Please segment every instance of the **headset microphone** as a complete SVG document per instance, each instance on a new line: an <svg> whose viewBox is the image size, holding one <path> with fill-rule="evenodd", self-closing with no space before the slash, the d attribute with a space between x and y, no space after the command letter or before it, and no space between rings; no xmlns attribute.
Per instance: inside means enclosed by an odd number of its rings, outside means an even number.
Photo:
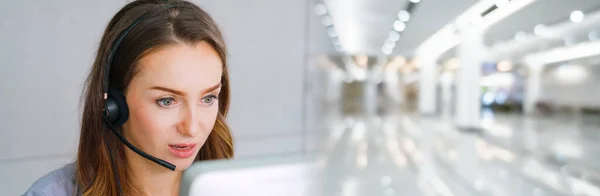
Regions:
<svg viewBox="0 0 600 196"><path fill-rule="evenodd" d="M168 162L158 158L152 156L139 149L126 140L122 135L118 133L113 125L109 123L105 123L106 125L113 134L115 134L120 141L133 151L143 157L158 164L167 168L171 170L175 170L176 166ZM104 115L105 121L108 120Z"/></svg>
<svg viewBox="0 0 600 196"><path fill-rule="evenodd" d="M116 130L116 126L120 126L124 124L128 118L129 114L128 108L125 97L121 90L109 88L109 74L113 58L121 42L134 27L141 22L148 13L148 11L135 20L131 25L121 32L114 42L109 52L106 63L104 75L104 83L103 92L104 104L102 116L104 123L111 132L116 135L118 139L130 149L141 156L147 159L171 170L174 171L176 167L175 165L150 155L144 152L133 145ZM176 6L171 5L165 8L168 9Z"/></svg>

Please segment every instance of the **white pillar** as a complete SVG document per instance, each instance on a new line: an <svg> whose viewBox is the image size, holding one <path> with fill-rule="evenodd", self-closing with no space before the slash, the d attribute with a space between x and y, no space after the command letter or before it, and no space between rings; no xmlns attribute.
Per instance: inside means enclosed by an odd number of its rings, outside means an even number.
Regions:
<svg viewBox="0 0 600 196"><path fill-rule="evenodd" d="M425 54L425 52L421 52L418 55L418 62L420 65L419 93L419 110L421 114L435 114L437 107L437 97L436 93L437 77L437 62L436 64L437 57Z"/></svg>
<svg viewBox="0 0 600 196"><path fill-rule="evenodd" d="M527 78L525 89L523 106L525 114L529 114L530 115L535 113L535 106L540 97L541 93L541 78L542 66L538 64L529 63L527 66L529 71Z"/></svg>
<svg viewBox="0 0 600 196"><path fill-rule="evenodd" d="M390 97L394 104L401 104L404 100L402 92L403 92L403 87L400 83L399 77L397 69L392 69L394 70L385 70L383 74L383 81L385 85L385 89L386 95Z"/></svg>
<svg viewBox="0 0 600 196"><path fill-rule="evenodd" d="M480 119L481 101L480 96L481 92L480 85L481 68L483 60L486 58L487 50L483 42L483 30L476 28L466 28L461 30L460 34L461 38L461 42L458 46L458 53L460 60L460 65L457 71L456 80L457 87L456 90L456 125L461 128L478 128L480 123Z"/></svg>
<svg viewBox="0 0 600 196"><path fill-rule="evenodd" d="M454 82L454 77L452 73L446 72L447 73L443 73L440 75L441 97L441 104L440 108L441 116L445 118L449 118L453 115L452 114L451 112L454 104L453 99L452 87Z"/></svg>

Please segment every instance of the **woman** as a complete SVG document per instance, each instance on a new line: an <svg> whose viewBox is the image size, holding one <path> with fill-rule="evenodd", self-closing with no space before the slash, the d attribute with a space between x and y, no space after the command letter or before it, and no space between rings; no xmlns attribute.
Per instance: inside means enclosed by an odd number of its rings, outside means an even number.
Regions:
<svg viewBox="0 0 600 196"><path fill-rule="evenodd" d="M231 135L225 120L229 104L229 88L226 61L226 47L219 29L209 15L194 4L179 0L140 0L129 3L119 11L109 23L103 35L95 61L87 80L78 153L75 162L48 174L35 182L24 195L178 195L180 179L183 171L196 161L233 158L233 144ZM152 159L161 159L160 165Z"/></svg>

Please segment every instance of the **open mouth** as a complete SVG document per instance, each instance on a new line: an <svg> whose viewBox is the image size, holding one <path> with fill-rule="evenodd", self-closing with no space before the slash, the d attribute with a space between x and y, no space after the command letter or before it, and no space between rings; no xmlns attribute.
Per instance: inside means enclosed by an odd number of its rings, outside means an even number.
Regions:
<svg viewBox="0 0 600 196"><path fill-rule="evenodd" d="M192 147L188 145L184 146L174 145L169 145L172 147L178 149L187 149Z"/></svg>
<svg viewBox="0 0 600 196"><path fill-rule="evenodd" d="M169 145L170 152L175 156L181 158L186 158L190 157L195 153L196 145L194 144L177 144L173 145Z"/></svg>

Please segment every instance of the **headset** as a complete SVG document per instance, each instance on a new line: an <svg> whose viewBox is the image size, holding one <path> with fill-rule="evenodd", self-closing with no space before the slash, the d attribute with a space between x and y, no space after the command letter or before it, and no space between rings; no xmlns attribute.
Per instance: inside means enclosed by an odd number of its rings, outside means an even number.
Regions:
<svg viewBox="0 0 600 196"><path fill-rule="evenodd" d="M103 83L104 81L103 92L104 104L102 114L103 121L106 127L124 144L130 149L141 156L173 171L175 170L176 166L168 162L150 155L139 149L132 144L116 130L116 127L121 126L126 122L129 116L129 111L124 94L121 90L109 87L109 75L115 53L123 40L133 28L134 28L152 11L148 11L136 19L133 23L120 33L113 43L108 55L103 76ZM104 140L109 153L113 169L119 188L120 195L123 195L119 177L115 167L114 161L112 157L112 150L108 144L105 136ZM170 5L163 8L166 9L176 7L175 5Z"/></svg>

